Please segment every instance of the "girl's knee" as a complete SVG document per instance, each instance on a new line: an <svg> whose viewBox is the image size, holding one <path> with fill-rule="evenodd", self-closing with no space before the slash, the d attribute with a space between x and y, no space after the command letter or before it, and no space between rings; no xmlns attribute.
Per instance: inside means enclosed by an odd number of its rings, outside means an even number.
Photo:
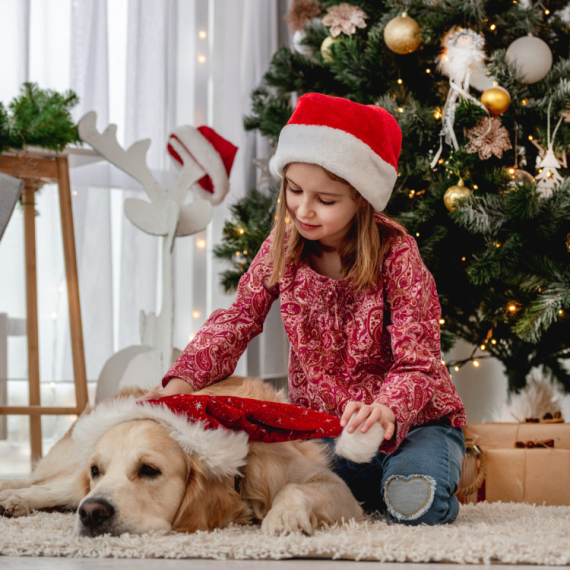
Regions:
<svg viewBox="0 0 570 570"><path fill-rule="evenodd" d="M388 515L393 522L409 525L418 525L422 524L433 525L450 523L454 521L459 511L459 504L457 499L454 495L448 496L443 496L434 478L428 475L415 474L406 476L394 475L387 478L384 484L383 493Z"/></svg>

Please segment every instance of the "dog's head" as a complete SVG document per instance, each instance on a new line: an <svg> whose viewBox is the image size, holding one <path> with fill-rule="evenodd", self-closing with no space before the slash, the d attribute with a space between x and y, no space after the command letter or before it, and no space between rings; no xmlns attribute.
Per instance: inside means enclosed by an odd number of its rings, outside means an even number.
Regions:
<svg viewBox="0 0 570 570"><path fill-rule="evenodd" d="M108 533L118 535L126 532L139 534L154 530L174 530L184 532L191 532L225 526L233 521L240 522L247 516L246 509L234 487L234 477L230 475L219 476L206 467L201 459L183 449L164 426L155 421L143 419L121 423L108 430L97 442L86 463L90 490L77 509L76 530L80 536L96 536Z"/></svg>

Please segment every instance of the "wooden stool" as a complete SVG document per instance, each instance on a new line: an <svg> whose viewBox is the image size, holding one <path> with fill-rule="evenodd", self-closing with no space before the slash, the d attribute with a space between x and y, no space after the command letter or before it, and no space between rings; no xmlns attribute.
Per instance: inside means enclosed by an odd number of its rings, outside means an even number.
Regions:
<svg viewBox="0 0 570 570"><path fill-rule="evenodd" d="M26 291L29 394L29 406L0 406L0 415L30 415L30 434L32 463L42 457L41 415L80 415L88 403L87 384L77 271L69 175L68 159L65 154L42 150L37 153L18 152L0 155L0 171L24 181L22 196L24 215ZM36 259L35 200L35 192L42 184L57 182L59 190L59 196L70 322L72 352L76 397L76 407L42 407L40 400L40 386Z"/></svg>

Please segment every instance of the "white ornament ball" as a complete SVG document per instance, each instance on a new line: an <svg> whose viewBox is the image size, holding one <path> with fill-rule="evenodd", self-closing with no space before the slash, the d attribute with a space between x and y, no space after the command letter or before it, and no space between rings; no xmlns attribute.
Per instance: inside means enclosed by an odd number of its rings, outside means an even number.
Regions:
<svg viewBox="0 0 570 570"><path fill-rule="evenodd" d="M552 53L548 45L542 40L530 34L527 36L521 37L511 43L506 52L506 57L509 62L515 63L522 73L522 82L529 84L535 83L545 77L552 67L553 59Z"/></svg>
<svg viewBox="0 0 570 570"><path fill-rule="evenodd" d="M491 75L487 75L487 69L483 64L471 73L469 80L469 84L476 89L481 92L485 91L493 86L493 82L497 79Z"/></svg>
<svg viewBox="0 0 570 570"><path fill-rule="evenodd" d="M305 38L306 34L304 30L298 30L293 33L292 39L292 44L293 50L302 55L307 56L312 55L313 51L310 47L301 43L301 41Z"/></svg>

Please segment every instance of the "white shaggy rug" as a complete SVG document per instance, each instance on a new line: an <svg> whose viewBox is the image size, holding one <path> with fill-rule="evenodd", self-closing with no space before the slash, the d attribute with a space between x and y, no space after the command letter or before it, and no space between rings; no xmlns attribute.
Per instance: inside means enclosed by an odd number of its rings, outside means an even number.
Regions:
<svg viewBox="0 0 570 570"><path fill-rule="evenodd" d="M318 531L312 537L297 535L270 537L261 534L258 527L234 527L210 533L201 532L190 535L158 532L140 536L126 534L118 537L78 538L73 533L74 514L50 513L36 513L27 518L11 519L0 518L0 555L27 556L150 558L268 559L315 558L374 560L385 562L449 562L467 564L503 563L508 564L570 565L570 507L552 507L521 504L481 503L462 507L457 521L451 525L410 527L389 524L384 520L359 524L354 523Z"/></svg>

